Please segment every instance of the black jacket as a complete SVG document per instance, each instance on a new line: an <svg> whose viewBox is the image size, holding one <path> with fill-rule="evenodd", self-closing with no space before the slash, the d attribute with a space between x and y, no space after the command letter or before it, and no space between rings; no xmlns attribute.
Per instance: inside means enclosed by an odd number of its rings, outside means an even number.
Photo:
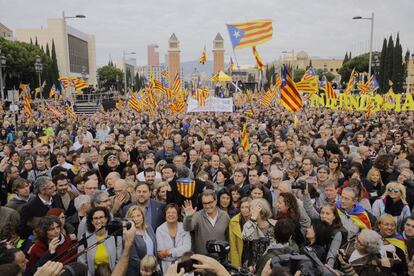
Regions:
<svg viewBox="0 0 414 276"><path fill-rule="evenodd" d="M21 217L21 223L19 227L19 233L22 238L27 238L32 233L33 227L32 228L33 219L42 217L46 215L49 209L54 208L59 208L64 209L64 207L60 197L56 196L52 197L53 198L51 206L45 206L39 197L40 196L36 196L30 201L22 208Z"/></svg>

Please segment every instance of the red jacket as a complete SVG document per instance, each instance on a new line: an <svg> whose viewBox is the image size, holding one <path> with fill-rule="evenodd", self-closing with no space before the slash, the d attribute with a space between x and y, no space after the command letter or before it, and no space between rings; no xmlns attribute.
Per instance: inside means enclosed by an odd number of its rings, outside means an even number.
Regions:
<svg viewBox="0 0 414 276"><path fill-rule="evenodd" d="M29 258L27 266L30 268L31 267L35 266L37 262L47 254L48 254L49 247L44 242L40 240L36 240L34 244L29 250ZM58 246L54 255L49 254L52 259L53 257L61 254L68 250L72 244L72 242L68 236L64 236L65 240L64 243ZM63 255L65 256L60 260L58 261L63 262L76 254L76 250L74 250L71 254L67 255ZM74 261L77 259L73 260Z"/></svg>

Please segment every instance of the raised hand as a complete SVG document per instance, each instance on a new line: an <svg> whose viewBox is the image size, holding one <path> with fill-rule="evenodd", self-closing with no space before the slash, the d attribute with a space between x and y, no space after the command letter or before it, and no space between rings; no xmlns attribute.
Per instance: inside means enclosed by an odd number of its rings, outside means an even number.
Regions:
<svg viewBox="0 0 414 276"><path fill-rule="evenodd" d="M184 200L184 211L186 216L191 216L196 212L197 208L198 207L193 208L192 203L190 200L186 200L185 202Z"/></svg>

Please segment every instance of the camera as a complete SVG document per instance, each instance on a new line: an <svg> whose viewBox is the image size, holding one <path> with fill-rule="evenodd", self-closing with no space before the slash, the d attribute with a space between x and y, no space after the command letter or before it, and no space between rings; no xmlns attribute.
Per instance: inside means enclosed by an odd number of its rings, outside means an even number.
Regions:
<svg viewBox="0 0 414 276"><path fill-rule="evenodd" d="M305 255L282 254L274 257L271 260L271 265L270 263L271 268L279 266L285 267L289 268L290 273L295 273L296 271L300 271L303 273L300 275L317 275L312 272L314 270L312 261Z"/></svg>
<svg viewBox="0 0 414 276"><path fill-rule="evenodd" d="M189 273L195 271L194 264L199 264L199 262L195 260L191 259L188 259L188 260L180 262L177 267L177 272L178 274L181 270L181 268L184 268L185 273Z"/></svg>
<svg viewBox="0 0 414 276"><path fill-rule="evenodd" d="M298 180L292 183L292 184L291 188L294 189L298 189L302 190L302 191L306 189L307 185L307 182L305 180L299 179L301 180Z"/></svg>
<svg viewBox="0 0 414 276"><path fill-rule="evenodd" d="M230 250L230 246L228 242L224 241L210 240L208 242L207 240L206 246L207 252L210 254L226 255L228 254Z"/></svg>
<svg viewBox="0 0 414 276"><path fill-rule="evenodd" d="M216 259L229 271L231 275L243 275L241 276L248 275L248 276L253 275L247 269L243 268L239 268L234 266L229 263L228 264L228 259L227 257L230 250L230 246L228 242L226 241L210 240L206 242L206 248L208 253L210 257L212 257Z"/></svg>
<svg viewBox="0 0 414 276"><path fill-rule="evenodd" d="M115 219L107 223L107 225L106 228L108 232L108 235L117 236L122 236L123 234L123 229L125 226L128 231L132 226L132 224L130 221L123 219Z"/></svg>

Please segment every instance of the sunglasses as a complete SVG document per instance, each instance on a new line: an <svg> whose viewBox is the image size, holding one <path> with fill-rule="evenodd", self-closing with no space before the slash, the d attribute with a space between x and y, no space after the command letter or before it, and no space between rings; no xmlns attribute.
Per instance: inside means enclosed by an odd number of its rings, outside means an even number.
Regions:
<svg viewBox="0 0 414 276"><path fill-rule="evenodd" d="M397 193L401 191L397 188L390 188L389 187L388 192L393 193Z"/></svg>

